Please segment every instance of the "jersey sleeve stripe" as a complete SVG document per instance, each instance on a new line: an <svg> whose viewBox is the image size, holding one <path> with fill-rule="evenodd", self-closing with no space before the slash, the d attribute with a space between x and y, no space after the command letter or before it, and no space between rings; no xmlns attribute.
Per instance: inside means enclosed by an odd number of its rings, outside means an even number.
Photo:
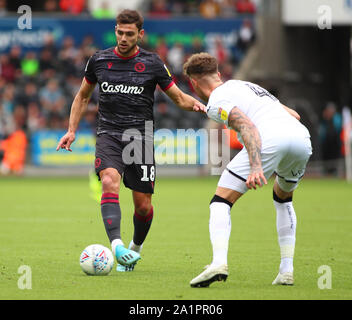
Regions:
<svg viewBox="0 0 352 320"><path fill-rule="evenodd" d="M163 88L161 89L164 91L168 90L171 86L175 84L175 82L173 81L171 81L170 84Z"/></svg>
<svg viewBox="0 0 352 320"><path fill-rule="evenodd" d="M90 81L85 75L85 80L90 84L96 84L96 82L94 82Z"/></svg>

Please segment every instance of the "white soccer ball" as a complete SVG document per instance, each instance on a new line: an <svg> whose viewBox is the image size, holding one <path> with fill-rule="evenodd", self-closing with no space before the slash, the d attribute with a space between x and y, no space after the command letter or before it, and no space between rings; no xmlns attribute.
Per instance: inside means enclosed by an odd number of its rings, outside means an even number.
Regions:
<svg viewBox="0 0 352 320"><path fill-rule="evenodd" d="M90 245L84 249L80 256L80 265L83 271L88 275L105 275L109 274L113 267L114 263L114 258L111 250L102 245L98 244Z"/></svg>

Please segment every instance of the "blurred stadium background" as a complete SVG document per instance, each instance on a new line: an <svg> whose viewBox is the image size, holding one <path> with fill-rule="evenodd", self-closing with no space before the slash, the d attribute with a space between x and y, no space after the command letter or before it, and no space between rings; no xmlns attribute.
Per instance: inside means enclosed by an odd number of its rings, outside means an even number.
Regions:
<svg viewBox="0 0 352 320"><path fill-rule="evenodd" d="M311 131L314 152L307 170L307 175L316 177L329 176L352 179L351 146L352 58L352 0L318 0L314 1L296 0L146 0L66 0L20 1L0 0L0 141L1 175L85 175L93 167L98 94L98 87L81 122L73 154L55 150L59 137L63 135L67 127L71 103L81 83L86 62L96 50L113 46L116 40L114 34L115 18L119 10L126 8L139 10L144 15L146 35L141 46L146 49L156 51L169 67L179 87L187 93L193 94L190 84L182 74L182 64L190 54L203 51L210 52L218 58L223 79L234 78L258 83L301 114L302 121ZM155 113L156 129L219 128L204 116L184 112L175 106L161 91L157 89L155 99ZM171 175L183 173L196 175L209 173L207 166L199 165L201 139L187 149L188 160L197 159L193 165L159 165L159 174ZM21 28L19 21L25 12L18 8L25 3L31 10L31 29ZM232 147L231 153L235 154L239 147L234 137L230 135L220 143Z"/></svg>

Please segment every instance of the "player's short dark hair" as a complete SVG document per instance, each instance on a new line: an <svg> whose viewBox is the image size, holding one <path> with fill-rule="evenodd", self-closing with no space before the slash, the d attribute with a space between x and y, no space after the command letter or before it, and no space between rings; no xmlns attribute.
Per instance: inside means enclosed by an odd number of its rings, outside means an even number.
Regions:
<svg viewBox="0 0 352 320"><path fill-rule="evenodd" d="M201 53L193 54L185 63L183 67L184 74L188 76L195 75L204 75L213 74L218 72L218 64L216 58L207 53L203 52Z"/></svg>
<svg viewBox="0 0 352 320"><path fill-rule="evenodd" d="M138 12L139 11L126 9L121 12L118 15L116 19L117 24L134 24L136 25L138 30L141 30L143 27L144 19L140 13Z"/></svg>

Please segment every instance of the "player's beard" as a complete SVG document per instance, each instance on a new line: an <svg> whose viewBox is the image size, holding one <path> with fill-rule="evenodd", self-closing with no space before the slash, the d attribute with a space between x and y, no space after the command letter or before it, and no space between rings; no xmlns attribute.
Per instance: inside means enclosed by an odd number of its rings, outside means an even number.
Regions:
<svg viewBox="0 0 352 320"><path fill-rule="evenodd" d="M129 56L133 54L137 46L137 42L135 43L129 47L128 46L124 47L120 47L122 46L118 43L118 45L117 45L119 53L125 56Z"/></svg>

